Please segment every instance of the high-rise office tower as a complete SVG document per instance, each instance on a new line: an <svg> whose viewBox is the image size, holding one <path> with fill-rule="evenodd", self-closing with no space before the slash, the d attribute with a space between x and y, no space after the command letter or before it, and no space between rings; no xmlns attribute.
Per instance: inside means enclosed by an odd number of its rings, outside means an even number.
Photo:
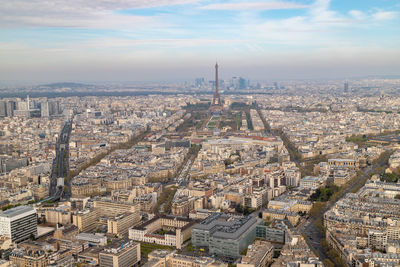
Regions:
<svg viewBox="0 0 400 267"><path fill-rule="evenodd" d="M49 114L50 116L55 115L57 115L61 113L59 102L60 101L50 101L48 102L49 108Z"/></svg>
<svg viewBox="0 0 400 267"><path fill-rule="evenodd" d="M27 110L30 110L31 108L31 104L30 100L29 95L27 95L26 104Z"/></svg>
<svg viewBox="0 0 400 267"><path fill-rule="evenodd" d="M13 117L14 115L14 111L16 108L16 102L14 101L7 101L6 106L7 111L6 112L8 117Z"/></svg>
<svg viewBox="0 0 400 267"><path fill-rule="evenodd" d="M49 102L47 101L45 101L41 103L41 117L49 117L50 115L49 106Z"/></svg>
<svg viewBox="0 0 400 267"><path fill-rule="evenodd" d="M230 84L230 85L234 90L238 90L239 88L239 77L235 77L237 76L233 77L232 78Z"/></svg>
<svg viewBox="0 0 400 267"><path fill-rule="evenodd" d="M232 77L231 82L231 88L232 86L234 90L242 90L247 89L249 85L249 81L243 78L244 77L240 77L234 76L236 77Z"/></svg>
<svg viewBox="0 0 400 267"><path fill-rule="evenodd" d="M344 84L344 92L348 92L349 88L349 83L346 81Z"/></svg>
<svg viewBox="0 0 400 267"><path fill-rule="evenodd" d="M6 117L7 115L7 102L5 101L0 101L0 117Z"/></svg>
<svg viewBox="0 0 400 267"><path fill-rule="evenodd" d="M249 84L247 80L241 77L239 77L239 89L242 90L247 89L248 85Z"/></svg>
<svg viewBox="0 0 400 267"><path fill-rule="evenodd" d="M17 110L20 111L26 111L28 110L27 105L27 101L18 101L17 104Z"/></svg>
<svg viewBox="0 0 400 267"><path fill-rule="evenodd" d="M195 85L196 87L200 87L204 85L205 83L205 79L203 78L196 78L195 81Z"/></svg>

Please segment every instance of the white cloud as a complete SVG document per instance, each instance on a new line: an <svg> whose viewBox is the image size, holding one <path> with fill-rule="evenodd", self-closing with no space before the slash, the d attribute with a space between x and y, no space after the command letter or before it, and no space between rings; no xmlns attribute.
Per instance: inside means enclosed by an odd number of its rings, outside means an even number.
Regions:
<svg viewBox="0 0 400 267"><path fill-rule="evenodd" d="M398 12L390 11L378 11L372 15L372 18L377 21L381 21L392 20L398 17Z"/></svg>
<svg viewBox="0 0 400 267"><path fill-rule="evenodd" d="M55 27L78 28L101 29L133 29L142 27L143 25L150 26L165 26L166 24L157 21L157 17L135 16L131 16L118 14L114 14L110 12L99 12L95 13L87 14L81 16L67 15L63 16L51 15L50 14L44 17L36 16L25 16L4 15L0 20L3 26L7 26L12 27L18 25L25 25L29 27Z"/></svg>
<svg viewBox="0 0 400 267"><path fill-rule="evenodd" d="M352 23L355 20L330 10L330 0L316 0L308 9L304 15L280 19L259 20L251 23L247 23L241 31L245 34L247 38L259 41L261 39L266 42L285 45L289 45L295 47L316 47L330 45L334 43L343 43L343 40L339 40L332 35L331 33L338 30L344 29Z"/></svg>
<svg viewBox="0 0 400 267"><path fill-rule="evenodd" d="M90 29L115 29L111 35L105 32L104 36L91 31L73 32L66 32L68 38L77 37L78 41L59 39L52 35L49 42L35 39L35 44L31 44L26 40L0 43L0 76L16 76L31 68L31 74L46 75L46 68L51 75L53 67L60 68L58 76L63 77L62 67L69 68L72 74L84 77L89 76L102 78L106 74L115 75L135 69L144 76L150 73L140 68L156 68L168 75L180 75L169 69L179 68L178 61L194 65L207 64L217 58L225 58L227 65L243 66L257 63L260 69L271 64L270 72L274 70L274 66L281 66L279 72L284 73L288 65L301 71L303 65L314 65L314 69L304 69L303 74L330 69L328 64L332 64L332 69L341 70L342 65L350 64L353 69L371 64L371 73L374 69L373 62L381 62L382 66L398 66L399 62L393 63L399 54L399 39L395 35L387 41L376 38L368 41L367 46L362 34L351 36L351 31L376 27L383 27L386 20L395 19L399 13L376 9L368 11L353 10L341 12L331 10L329 0L318 0L307 6L292 2L251 0L247 3L243 0L234 0L227 3L218 3L208 0L189 11L200 17L208 10L236 10L235 17L225 23L209 21L209 17L195 18L196 26L186 12L183 18L176 14L149 16L124 15L115 11L125 9L200 2L204 0L108 0L20 0L8 1L4 0L0 7L0 28L14 26L28 28L27 26L50 27L79 27ZM293 16L286 18L267 18L259 15L258 10L285 9L291 8L306 8L301 16ZM389 42L393 49L384 54L389 46ZM130 77L128 73L120 76L121 78ZM54 31L58 34L64 34L64 31ZM376 45L376 49L366 49ZM96 72L91 69L103 69Z"/></svg>
<svg viewBox="0 0 400 267"><path fill-rule="evenodd" d="M298 9L310 7L307 5L290 2L275 1L271 1L269 2L248 2L226 3L211 4L203 6L202 5L201 9L214 10L246 10L251 9L264 10L268 10L291 9Z"/></svg>
<svg viewBox="0 0 400 267"><path fill-rule="evenodd" d="M0 10L11 10L15 12L35 12L39 11L46 12L50 11L63 13L66 12L72 12L74 13L79 12L113 10L158 7L163 6L185 4L198 2L200 0L97 0L93 1L83 0L16 0L12 1L4 1L0 7Z"/></svg>
<svg viewBox="0 0 400 267"><path fill-rule="evenodd" d="M347 18L330 9L330 6L331 0L316 0L310 9L310 19L311 19L313 23L323 23L334 24L332 23L339 24L346 24L350 22L351 21Z"/></svg>
<svg viewBox="0 0 400 267"><path fill-rule="evenodd" d="M116 27L129 28L141 25L149 26L151 21L154 17L148 16L144 17L138 16L129 16L115 13L120 10L140 8L144 8L192 3L198 2L200 0L53 0L49 1L45 0L15 0L13 1L3 1L0 6L0 27L17 27L21 26L36 27L68 27L109 28Z"/></svg>
<svg viewBox="0 0 400 267"><path fill-rule="evenodd" d="M158 50L162 50L162 48L171 48L173 49L191 47L202 47L202 48L210 46L223 46L227 44L243 44L247 42L245 40L219 39L195 38L189 38L152 39L146 39L138 40L119 38L102 38L88 41L83 43L79 45L79 48L95 48L99 49L116 48L122 48L143 47L152 47L151 51Z"/></svg>
<svg viewBox="0 0 400 267"><path fill-rule="evenodd" d="M349 15L353 18L358 20L362 20L366 19L366 15L361 11L357 10L351 10L350 12L349 10Z"/></svg>

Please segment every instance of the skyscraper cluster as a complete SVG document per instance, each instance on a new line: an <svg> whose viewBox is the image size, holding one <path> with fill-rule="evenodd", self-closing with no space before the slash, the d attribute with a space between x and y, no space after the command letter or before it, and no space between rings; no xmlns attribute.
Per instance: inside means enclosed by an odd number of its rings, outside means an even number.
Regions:
<svg viewBox="0 0 400 267"><path fill-rule="evenodd" d="M30 100L29 95L25 100L17 99L8 99L0 100L0 117L15 117L13 116L30 118L31 117L48 117L57 115L61 114L61 109L60 104L58 100Z"/></svg>

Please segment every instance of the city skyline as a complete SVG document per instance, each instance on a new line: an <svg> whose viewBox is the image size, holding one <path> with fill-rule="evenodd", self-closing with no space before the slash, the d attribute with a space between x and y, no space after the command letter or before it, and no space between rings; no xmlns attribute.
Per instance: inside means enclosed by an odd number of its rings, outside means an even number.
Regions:
<svg viewBox="0 0 400 267"><path fill-rule="evenodd" d="M11 3L3 3L0 9L0 60L0 75L2 81L16 80L21 81L175 81L189 80L198 77L213 77L210 66L217 59L224 67L222 80L233 76L243 76L253 80L294 79L348 78L372 75L399 75L400 63L395 61L400 55L399 27L400 5L394 1L341 1L337 0L269 1L210 1L192 0L136 1L98 1L94 3L83 1L69 1L59 0L55 2L18 0Z"/></svg>

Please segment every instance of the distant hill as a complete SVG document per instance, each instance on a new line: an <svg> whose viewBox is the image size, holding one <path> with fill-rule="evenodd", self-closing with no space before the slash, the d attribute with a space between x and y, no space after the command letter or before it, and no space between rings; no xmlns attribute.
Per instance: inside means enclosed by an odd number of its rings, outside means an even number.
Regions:
<svg viewBox="0 0 400 267"><path fill-rule="evenodd" d="M369 76L364 76L358 78L360 79L400 79L400 75L367 75Z"/></svg>
<svg viewBox="0 0 400 267"><path fill-rule="evenodd" d="M54 83L41 85L37 86L43 88L43 87L56 89L57 88L78 88L87 87L91 87L92 85L78 83L68 82L60 82L58 83Z"/></svg>

